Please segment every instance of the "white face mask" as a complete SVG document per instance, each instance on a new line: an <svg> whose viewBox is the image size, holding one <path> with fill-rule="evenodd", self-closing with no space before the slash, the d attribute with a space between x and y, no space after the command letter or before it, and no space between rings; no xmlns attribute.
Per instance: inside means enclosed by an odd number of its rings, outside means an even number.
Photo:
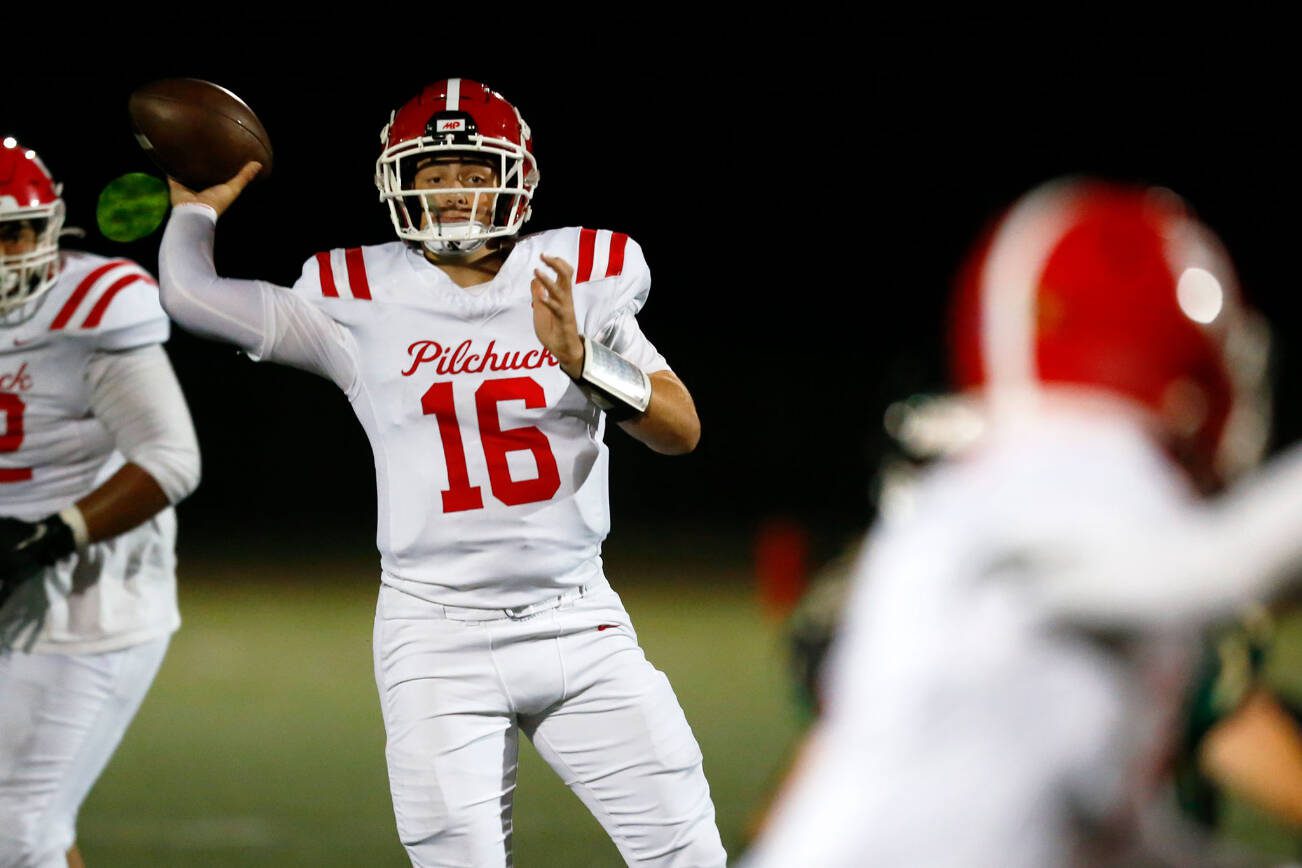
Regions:
<svg viewBox="0 0 1302 868"><path fill-rule="evenodd" d="M59 272L59 254L58 241L63 221L63 202L59 200L52 204L36 209L27 209L25 214L15 217L12 213L4 216L4 220L22 219L36 221L33 243L22 253L0 253L0 326L10 326L26 320L36 311L37 304L54 284Z"/></svg>

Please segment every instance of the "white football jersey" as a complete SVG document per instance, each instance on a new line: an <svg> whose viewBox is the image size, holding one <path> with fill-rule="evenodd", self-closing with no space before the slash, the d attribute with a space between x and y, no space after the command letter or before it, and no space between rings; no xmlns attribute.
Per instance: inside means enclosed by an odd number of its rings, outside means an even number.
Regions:
<svg viewBox="0 0 1302 868"><path fill-rule="evenodd" d="M1127 817L1133 776L1152 771L1164 717L1181 696L1145 692L1140 667L1058 620L1044 604L1042 589L1056 581L1059 564L1091 559L1137 527L1155 535L1198 506L1188 484L1135 423L1066 416L947 462L923 477L908 508L881 519L868 537L825 679L828 706L818 740L746 868L795 865L844 866L1036 866L1073 864L1084 834ZM1188 635L1178 629L1161 634L1182 649Z"/></svg>
<svg viewBox="0 0 1302 868"><path fill-rule="evenodd" d="M160 307L155 280L135 262L68 251L57 283L37 302L39 309L23 323L0 328L0 514L36 521L77 501L112 476L125 462L106 427L92 415L87 370L91 355L99 351L120 351L166 341L171 324ZM136 529L65 559L46 571L45 586L48 608L42 616L34 649L90 653L124 647L172 632L179 624L175 587L175 517L170 507Z"/></svg>
<svg viewBox="0 0 1302 868"><path fill-rule="evenodd" d="M669 367L638 329L634 316L646 301L651 277L639 246L622 233L568 227L520 238L492 282L466 290L408 245L399 242L320 253L308 260L293 292L342 327L343 334L320 334L321 343L344 344L346 361L331 374L346 393L372 444L378 480L378 544L386 583L436 603L487 608L526 606L593 579L600 572L600 545L610 528L604 417L540 344L534 329L530 284L543 252L574 265L574 300L579 330L628 357L648 373ZM288 310L254 353L256 357L293 362L276 352Z"/></svg>

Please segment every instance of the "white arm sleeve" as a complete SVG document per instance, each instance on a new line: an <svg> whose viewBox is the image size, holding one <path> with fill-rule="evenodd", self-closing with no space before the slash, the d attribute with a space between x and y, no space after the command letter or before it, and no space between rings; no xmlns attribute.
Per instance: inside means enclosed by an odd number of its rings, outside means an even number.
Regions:
<svg viewBox="0 0 1302 868"><path fill-rule="evenodd" d="M216 213L208 206L191 204L175 207L162 241L159 257L160 296L164 309L179 324L198 335L234 344L255 358L274 361L325 376L350 395L357 381L356 347L351 335L325 313L290 290L262 281L222 278L216 274L213 255Z"/></svg>
<svg viewBox="0 0 1302 868"><path fill-rule="evenodd" d="M129 461L139 466L156 481L171 503L175 504L195 490L200 478L200 454L194 429L184 397L166 354L159 344L152 344L121 352L98 352L91 357L87 369L91 408L95 417L110 431L118 448Z"/></svg>
<svg viewBox="0 0 1302 868"><path fill-rule="evenodd" d="M1074 562L1055 569L1043 588L1044 599L1054 612L1068 620L1095 626L1141 625L1168 622L1200 622L1229 615L1251 601L1277 595L1302 577L1302 446L1295 446L1220 498L1192 508L1163 526L1135 528L1109 545L1098 546Z"/></svg>

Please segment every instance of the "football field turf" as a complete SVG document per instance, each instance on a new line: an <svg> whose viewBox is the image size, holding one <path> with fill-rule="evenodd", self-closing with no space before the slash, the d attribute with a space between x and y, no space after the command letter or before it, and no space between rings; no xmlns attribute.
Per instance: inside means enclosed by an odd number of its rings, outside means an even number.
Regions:
<svg viewBox="0 0 1302 868"><path fill-rule="evenodd" d="M398 866L408 864L396 836L383 759L383 732L371 667L371 629L379 573L372 554L341 559L285 560L278 569L258 560L184 559L181 571L183 628L176 634L155 685L117 753L82 810L79 843L91 866ZM607 568L631 613L647 656L670 676L702 748L726 847L737 854L747 826L779 771L798 725L777 630L762 618L750 586L736 570L693 567L681 576L663 576L663 568ZM607 866L623 862L587 811L522 739L513 840L517 865Z"/></svg>
<svg viewBox="0 0 1302 868"><path fill-rule="evenodd" d="M343 557L186 557L181 570L183 627L175 637L159 677L124 742L81 811L79 843L92 868L124 866L400 866L408 864L396 837L383 759L383 732L371 669L371 628L378 578L375 557L363 550ZM670 676L702 748L724 842L733 857L740 853L748 828L781 773L798 727L780 631L760 613L742 556L715 557L709 549L675 544L652 554L612 554L607 570L627 605L649 658ZM615 866L623 863L598 825L522 738L514 840L515 862L522 866ZM1228 820L1237 836L1281 857L1297 854L1296 839L1244 805L1232 803ZM1294 618L1281 633L1274 657L1273 679L1291 698L1302 698L1302 621Z"/></svg>

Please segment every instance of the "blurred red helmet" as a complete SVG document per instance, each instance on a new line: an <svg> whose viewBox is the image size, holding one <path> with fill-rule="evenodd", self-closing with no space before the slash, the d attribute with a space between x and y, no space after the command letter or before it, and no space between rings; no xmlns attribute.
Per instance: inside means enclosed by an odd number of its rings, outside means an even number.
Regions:
<svg viewBox="0 0 1302 868"><path fill-rule="evenodd" d="M64 205L60 195L60 189L34 151L24 148L12 137L0 139L0 239L11 245L28 236L31 241L20 251L9 248L0 253L0 324L12 321L11 313L33 301L51 288L58 275L58 241L64 218Z"/></svg>
<svg viewBox="0 0 1302 868"><path fill-rule="evenodd" d="M1165 443L1197 478L1219 481L1256 462L1263 453L1270 414L1266 385L1267 332L1262 319L1244 306L1230 260L1218 238L1194 217L1179 197L1165 189L1133 187L1092 180L1063 180L1040 187L1016 202L983 238L960 272L951 321L952 376L959 390L978 390L992 416L1025 410L1047 391L1089 390L1123 400L1143 411Z"/></svg>
<svg viewBox="0 0 1302 868"><path fill-rule="evenodd" d="M393 114L381 134L383 149L376 165L376 182L381 200L389 205L391 220L400 239L424 243L432 249L444 252L475 249L489 238L515 234L530 215L530 201L540 178L532 151L531 133L517 109L500 95L478 81L454 78L433 83ZM475 198L492 196L492 226L471 222L448 224L440 219L428 196L414 189L414 177L422 156L455 156L487 162L497 170L496 187L440 188L440 193L462 192Z"/></svg>

